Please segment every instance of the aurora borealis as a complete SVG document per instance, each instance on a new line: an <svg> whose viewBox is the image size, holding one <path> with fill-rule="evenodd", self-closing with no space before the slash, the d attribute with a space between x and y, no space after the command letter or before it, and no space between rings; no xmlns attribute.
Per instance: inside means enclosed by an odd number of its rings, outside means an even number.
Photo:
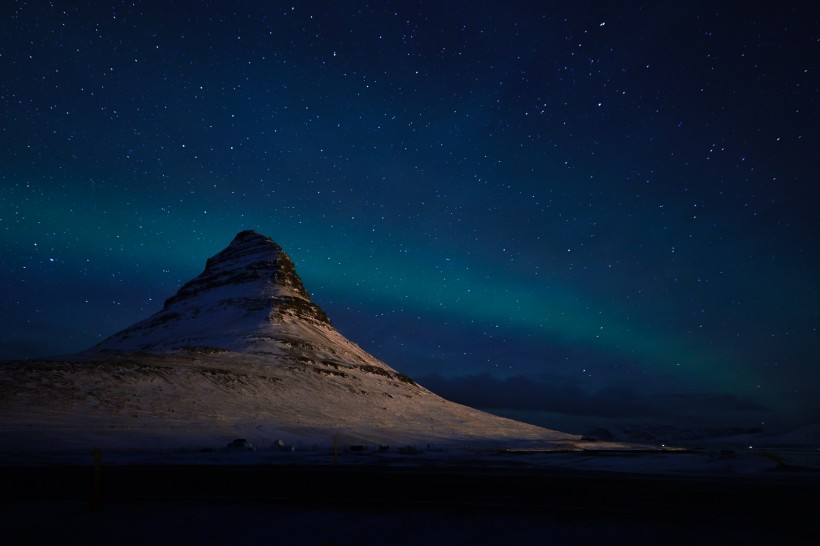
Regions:
<svg viewBox="0 0 820 546"><path fill-rule="evenodd" d="M751 426L818 422L818 247L817 180L820 26L808 5L736 5L726 2L641 3L368 2L210 2L193 8L158 2L118 2L77 8L72 2L15 2L0 9L0 271L3 277L0 358L28 358L79 351L153 312L243 228L269 235L290 254L308 290L342 333L390 365L451 397L553 425L609 419Z"/></svg>

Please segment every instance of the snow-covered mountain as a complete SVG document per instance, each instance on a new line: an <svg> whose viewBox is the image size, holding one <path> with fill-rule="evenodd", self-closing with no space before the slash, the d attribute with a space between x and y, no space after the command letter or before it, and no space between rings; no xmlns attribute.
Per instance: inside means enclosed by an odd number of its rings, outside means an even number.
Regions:
<svg viewBox="0 0 820 546"><path fill-rule="evenodd" d="M306 337L326 343L344 345L347 350L354 346L341 338L332 327L326 314L311 301L288 255L272 240L253 231L243 231L236 236L229 246L208 260L204 272L182 286L175 295L166 300L160 312L115 334L89 352L143 352L160 353L175 349L206 347L258 354L280 355L287 352L288 339ZM362 351L353 349L357 355Z"/></svg>
<svg viewBox="0 0 820 546"><path fill-rule="evenodd" d="M243 231L222 251L208 260L204 272L180 288L156 314L123 330L83 353L62 360L10 362L0 364L0 437L5 445L24 444L33 447L188 447L216 445L240 436L265 446L277 438L293 444L328 444L334 436L353 443L393 444L534 441L544 444L572 443L578 437L487 414L441 398L367 353L335 330L324 312L311 301L288 255L270 239L252 231Z"/></svg>

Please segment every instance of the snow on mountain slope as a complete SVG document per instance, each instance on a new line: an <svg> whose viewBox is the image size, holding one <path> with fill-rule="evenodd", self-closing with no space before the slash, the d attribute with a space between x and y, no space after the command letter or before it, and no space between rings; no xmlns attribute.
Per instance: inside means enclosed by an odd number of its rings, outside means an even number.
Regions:
<svg viewBox="0 0 820 546"><path fill-rule="evenodd" d="M383 363L338 333L322 310L312 303L288 255L270 239L251 231L243 231L224 250L208 260L204 272L184 285L156 314L117 333L90 350L60 361L14 362L0 364L0 436L8 446L19 442L31 446L191 447L213 445L241 436L263 445L280 437L291 443L327 443L338 434L355 443L472 442L536 441L546 445L576 441L578 437L498 417L444 400Z"/></svg>
<svg viewBox="0 0 820 546"><path fill-rule="evenodd" d="M37 362L12 365L28 377L25 383L17 381L10 396L8 384L2 385L4 416L15 415L14 423L0 418L0 431L16 430L19 420L34 424L41 431L77 448L90 439L123 447L137 447L151 444L169 447L221 446L234 437L245 437L257 445L269 445L279 437L292 444L329 445L337 432L349 443L400 445L418 443L536 440L546 443L577 438L505 419L447 401L406 379L354 364L327 365L317 362L286 360L272 366L267 356L225 352L213 354L114 356L103 362Z"/></svg>

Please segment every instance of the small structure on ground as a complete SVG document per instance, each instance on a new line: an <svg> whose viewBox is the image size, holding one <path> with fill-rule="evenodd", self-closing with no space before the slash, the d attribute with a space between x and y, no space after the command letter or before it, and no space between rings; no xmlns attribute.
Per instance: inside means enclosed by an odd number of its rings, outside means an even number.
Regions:
<svg viewBox="0 0 820 546"><path fill-rule="evenodd" d="M227 446L228 451L256 451L255 447L248 441L245 439L239 438L230 442Z"/></svg>
<svg viewBox="0 0 820 546"><path fill-rule="evenodd" d="M290 452L295 451L295 446L286 444L282 439L278 439L272 444L271 449L279 451Z"/></svg>

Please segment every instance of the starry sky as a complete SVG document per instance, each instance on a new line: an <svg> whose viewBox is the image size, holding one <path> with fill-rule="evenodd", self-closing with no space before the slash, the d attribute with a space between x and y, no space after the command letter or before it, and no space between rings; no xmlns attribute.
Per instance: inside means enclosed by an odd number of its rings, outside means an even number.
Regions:
<svg viewBox="0 0 820 546"><path fill-rule="evenodd" d="M80 351L161 308L163 301L245 228L270 236L290 254L307 288L342 333L390 365L453 400L571 432L617 420L704 426L791 426L820 421L818 354L818 163L820 24L809 3L651 2L351 1L341 2L3 2L0 21L0 358L31 358Z"/></svg>

